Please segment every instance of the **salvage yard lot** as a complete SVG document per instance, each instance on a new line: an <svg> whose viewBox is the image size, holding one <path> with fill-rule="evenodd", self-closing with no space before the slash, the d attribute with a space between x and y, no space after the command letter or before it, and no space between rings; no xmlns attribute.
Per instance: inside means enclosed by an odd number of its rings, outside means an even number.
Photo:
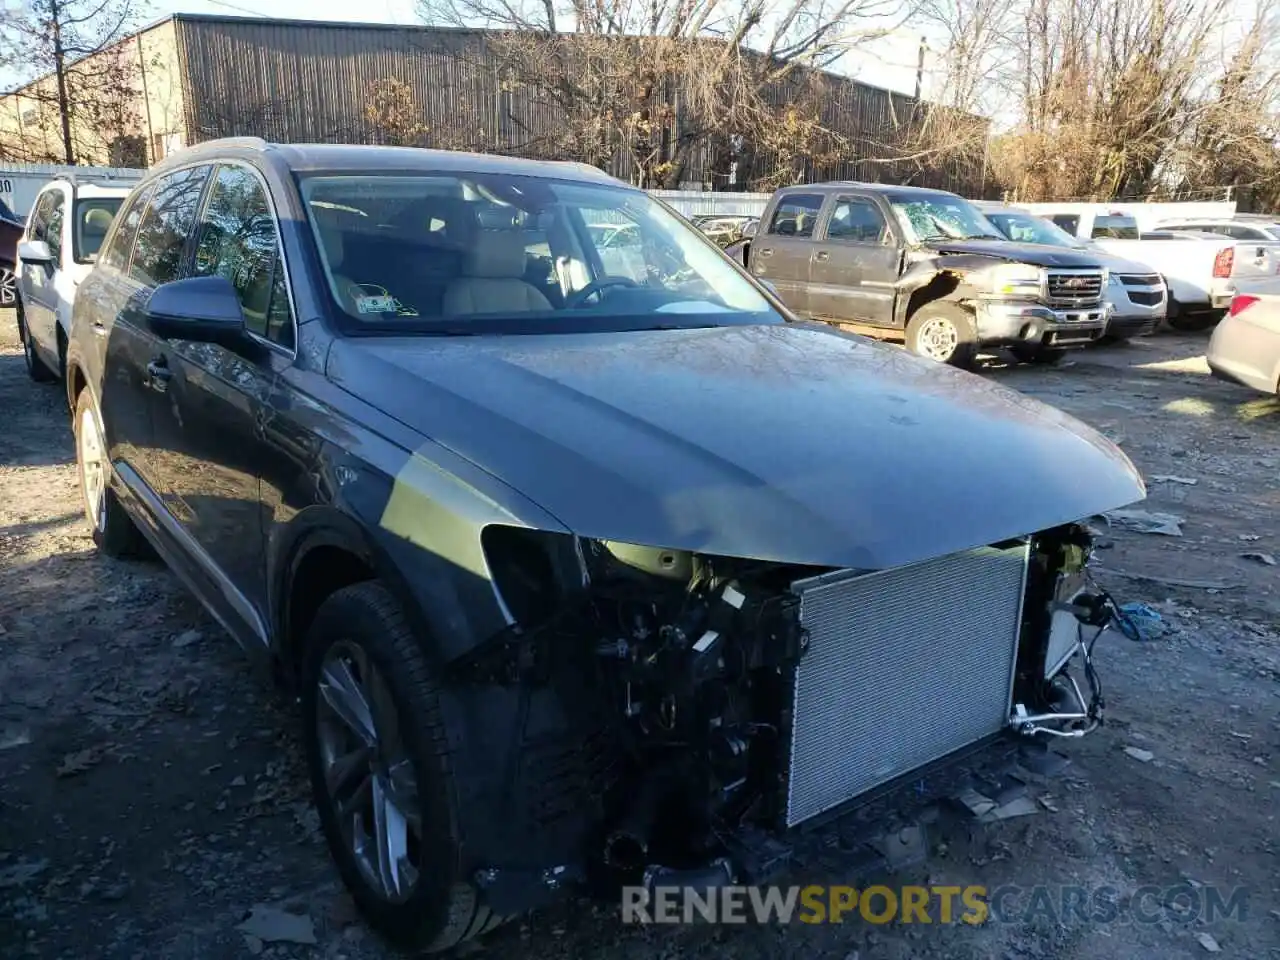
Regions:
<svg viewBox="0 0 1280 960"><path fill-rule="evenodd" d="M1208 924L1145 900L1145 922L1089 923L1032 906L1029 892L1007 899L1008 923L872 926L855 918L841 926L623 927L614 906L570 903L506 926L472 951L497 957L650 958L996 958L1000 960L1222 956L1280 957L1280 568L1266 562L1280 557L1280 403L1210 379L1200 358L1208 335L1164 335L1077 355L1059 370L987 364L982 374L1074 413L1121 444L1147 477L1151 496L1139 509L1180 517L1180 537L1101 525L1098 576L1120 601L1142 600L1161 612L1165 635L1139 643L1110 632L1097 647L1110 721L1102 730L1065 748L1076 761L1061 778L1034 786L1038 812L985 827L938 826L928 862L884 883L999 887L1070 884L1121 903L1141 888L1184 888L1183 904L1243 890L1244 914ZM355 919L325 854L310 805L290 707L161 564L114 562L95 555L82 519L67 412L60 391L27 380L9 311L0 316L0 956L63 958L391 957ZM839 883L843 877L796 875L793 881ZM256 934L237 929L256 907Z"/></svg>

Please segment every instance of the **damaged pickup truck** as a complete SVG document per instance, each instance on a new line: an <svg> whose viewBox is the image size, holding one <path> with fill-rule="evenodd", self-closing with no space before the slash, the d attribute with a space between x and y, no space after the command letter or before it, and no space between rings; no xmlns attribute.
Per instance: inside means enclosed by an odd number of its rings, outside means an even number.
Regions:
<svg viewBox="0 0 1280 960"><path fill-rule="evenodd" d="M662 203L589 167L385 147L281 146L243 139L208 142L165 158L127 200L78 299L67 373L87 516L99 549L121 556L151 544L245 647L260 654L297 693L316 807L334 861L367 919L390 939L428 949L446 948L583 883L706 886L769 881L830 830L864 836L882 811L948 792L956 777L1095 729L1103 707L1093 644L1115 606L1090 580L1087 518L1143 498L1141 477L1120 450L1080 422L1018 393L824 325L794 321L783 305ZM143 241L145 225L157 217L190 242L183 252ZM599 223L627 225L628 243L599 248Z"/></svg>
<svg viewBox="0 0 1280 960"><path fill-rule="evenodd" d="M956 195L937 190L853 182L835 182L784 188L775 193L766 207L756 237L731 244L725 249L757 278L770 284L798 316L858 326L870 335L905 340L908 349L921 356L962 367L970 364L980 347L1004 346L1023 362L1056 362L1067 348L1080 347L1104 336L1107 323L1107 271L1095 257L1072 250L1009 241L974 205Z"/></svg>

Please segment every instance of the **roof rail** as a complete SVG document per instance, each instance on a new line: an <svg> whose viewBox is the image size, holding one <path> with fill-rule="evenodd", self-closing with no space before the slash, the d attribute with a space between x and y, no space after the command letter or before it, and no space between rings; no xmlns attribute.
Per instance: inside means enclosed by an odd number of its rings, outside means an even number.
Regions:
<svg viewBox="0 0 1280 960"><path fill-rule="evenodd" d="M141 179L146 172L143 168L126 172L120 169L104 171L90 171L80 172L70 171L52 176L50 180L62 180L70 183L74 186L95 185L113 185L113 183L131 183Z"/></svg>

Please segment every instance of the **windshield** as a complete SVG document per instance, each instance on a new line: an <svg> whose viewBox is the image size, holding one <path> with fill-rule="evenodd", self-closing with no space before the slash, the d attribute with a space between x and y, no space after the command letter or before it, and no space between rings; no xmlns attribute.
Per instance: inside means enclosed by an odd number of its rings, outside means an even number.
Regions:
<svg viewBox="0 0 1280 960"><path fill-rule="evenodd" d="M910 240L917 243L939 240L972 239L1006 239L982 214L976 207L959 197L939 194L936 195L890 195L888 199L897 218Z"/></svg>
<svg viewBox="0 0 1280 960"><path fill-rule="evenodd" d="M77 200L75 204L75 212L73 238L75 261L83 263L95 260L116 213L125 199L119 196L111 198L93 198Z"/></svg>
<svg viewBox="0 0 1280 960"><path fill-rule="evenodd" d="M1066 231L1050 221L1027 214L1025 213L987 213L988 218L1009 240L1079 249L1086 246Z"/></svg>
<svg viewBox="0 0 1280 960"><path fill-rule="evenodd" d="M1140 239L1140 232L1136 220L1131 217L1119 215L1097 216L1094 221L1091 236L1096 239Z"/></svg>
<svg viewBox="0 0 1280 960"><path fill-rule="evenodd" d="M689 223L643 193L626 188L523 176L452 173L436 175L314 175L301 178L301 189L335 303L360 331L417 332L444 334L581 332L784 322L767 298Z"/></svg>

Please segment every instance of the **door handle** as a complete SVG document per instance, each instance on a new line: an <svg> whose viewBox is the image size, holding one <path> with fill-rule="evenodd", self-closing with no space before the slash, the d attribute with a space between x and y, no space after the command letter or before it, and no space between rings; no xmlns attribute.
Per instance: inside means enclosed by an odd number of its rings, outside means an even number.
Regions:
<svg viewBox="0 0 1280 960"><path fill-rule="evenodd" d="M167 388L167 384L173 375L164 358L157 358L148 363L146 369L147 376L146 384L159 392L164 392Z"/></svg>
<svg viewBox="0 0 1280 960"><path fill-rule="evenodd" d="M766 258L772 256L773 252L772 248L765 248L758 251L756 255L760 258Z"/></svg>
<svg viewBox="0 0 1280 960"><path fill-rule="evenodd" d="M825 251L817 251L814 256L814 259L818 261L825 262L829 260L829 252Z"/></svg>

